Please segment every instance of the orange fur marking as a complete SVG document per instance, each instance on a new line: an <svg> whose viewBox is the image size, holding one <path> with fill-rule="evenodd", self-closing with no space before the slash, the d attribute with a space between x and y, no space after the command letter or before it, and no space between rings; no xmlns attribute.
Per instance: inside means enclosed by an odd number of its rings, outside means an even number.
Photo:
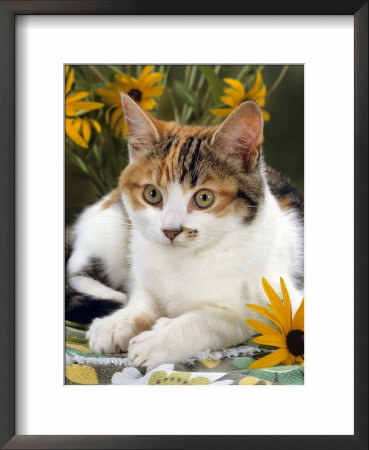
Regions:
<svg viewBox="0 0 369 450"><path fill-rule="evenodd" d="M281 208L281 209L286 210L291 209L293 206L293 202L291 198L287 197L283 197L281 198L277 198L277 200Z"/></svg>
<svg viewBox="0 0 369 450"><path fill-rule="evenodd" d="M229 179L221 180L214 178L208 177L204 183L200 186L197 186L193 193L203 189L208 189L215 193L215 199L213 203L210 207L203 209L198 209L191 200L188 206L188 211L189 213L195 210L200 210L205 213L210 213L214 214L218 217L222 217L232 212L233 202L236 197L236 186L233 180Z"/></svg>
<svg viewBox="0 0 369 450"><path fill-rule="evenodd" d="M147 316L143 315L135 318L134 319L135 332L138 334L139 333L150 330L152 327L152 320Z"/></svg>
<svg viewBox="0 0 369 450"><path fill-rule="evenodd" d="M121 189L118 187L112 192L108 200L105 202L104 203L101 208L103 210L108 208L114 204L119 200L121 193Z"/></svg>

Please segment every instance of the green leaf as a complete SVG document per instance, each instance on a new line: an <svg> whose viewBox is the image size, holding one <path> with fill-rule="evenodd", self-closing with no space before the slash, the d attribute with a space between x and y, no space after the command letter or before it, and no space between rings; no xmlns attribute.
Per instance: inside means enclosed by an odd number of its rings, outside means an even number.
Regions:
<svg viewBox="0 0 369 450"><path fill-rule="evenodd" d="M214 102L218 102L223 93L223 85L221 79L218 74L215 73L213 69L209 66L199 66L201 71L210 87L212 91Z"/></svg>
<svg viewBox="0 0 369 450"><path fill-rule="evenodd" d="M92 147L93 152L96 158L99 167L101 165L102 161L102 149L100 145L94 144Z"/></svg>
<svg viewBox="0 0 369 450"><path fill-rule="evenodd" d="M79 88L82 88L82 90L93 90L97 88L106 88L106 86L102 81L92 82L94 83L84 80L77 80L76 83L75 87L75 91L78 91Z"/></svg>
<svg viewBox="0 0 369 450"><path fill-rule="evenodd" d="M67 153L72 163L73 162L83 173L87 174L89 173L88 169L84 161L79 156L74 153L70 152Z"/></svg>
<svg viewBox="0 0 369 450"><path fill-rule="evenodd" d="M185 87L183 83L177 80L174 83L174 87L175 91L182 101L192 107L197 115L199 115L200 108L200 104L196 94L191 90L186 87Z"/></svg>

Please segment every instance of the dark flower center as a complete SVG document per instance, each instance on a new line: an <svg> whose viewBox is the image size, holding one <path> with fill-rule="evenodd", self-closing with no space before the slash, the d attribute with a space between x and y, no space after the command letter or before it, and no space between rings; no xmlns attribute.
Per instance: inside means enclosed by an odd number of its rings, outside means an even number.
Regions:
<svg viewBox="0 0 369 450"><path fill-rule="evenodd" d="M138 103L139 103L142 97L142 92L137 89L131 89L128 93L128 94L132 99Z"/></svg>
<svg viewBox="0 0 369 450"><path fill-rule="evenodd" d="M299 356L303 356L304 354L304 332L301 330L295 329L297 330L292 330L287 334L286 338L287 348L289 352L290 353L296 357Z"/></svg>

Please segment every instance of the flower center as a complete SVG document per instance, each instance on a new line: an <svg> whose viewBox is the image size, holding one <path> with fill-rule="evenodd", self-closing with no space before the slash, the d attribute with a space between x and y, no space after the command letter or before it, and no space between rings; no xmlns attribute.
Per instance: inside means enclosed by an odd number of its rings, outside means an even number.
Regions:
<svg viewBox="0 0 369 450"><path fill-rule="evenodd" d="M142 92L137 89L131 89L128 93L128 94L132 99L138 103L139 103L142 97Z"/></svg>
<svg viewBox="0 0 369 450"><path fill-rule="evenodd" d="M296 329L291 331L287 334L286 338L287 348L290 353L295 356L303 356L304 354L304 333L302 330Z"/></svg>

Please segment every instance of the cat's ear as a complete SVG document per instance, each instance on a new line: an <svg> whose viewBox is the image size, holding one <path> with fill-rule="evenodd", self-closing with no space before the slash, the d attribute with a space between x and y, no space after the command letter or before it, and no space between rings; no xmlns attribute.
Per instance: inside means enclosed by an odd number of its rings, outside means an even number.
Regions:
<svg viewBox="0 0 369 450"><path fill-rule="evenodd" d="M127 95L122 93L121 95L121 99L128 132L128 145L130 152L130 156L132 159L136 159L142 155L143 153L151 148L153 143L159 140L159 135L154 123L146 113Z"/></svg>
<svg viewBox="0 0 369 450"><path fill-rule="evenodd" d="M248 101L243 103L233 111L219 127L213 136L211 144L216 148L232 157L241 158L244 168L248 171L252 170L258 161L260 156L260 151L263 132L263 119L260 110L254 102Z"/></svg>

